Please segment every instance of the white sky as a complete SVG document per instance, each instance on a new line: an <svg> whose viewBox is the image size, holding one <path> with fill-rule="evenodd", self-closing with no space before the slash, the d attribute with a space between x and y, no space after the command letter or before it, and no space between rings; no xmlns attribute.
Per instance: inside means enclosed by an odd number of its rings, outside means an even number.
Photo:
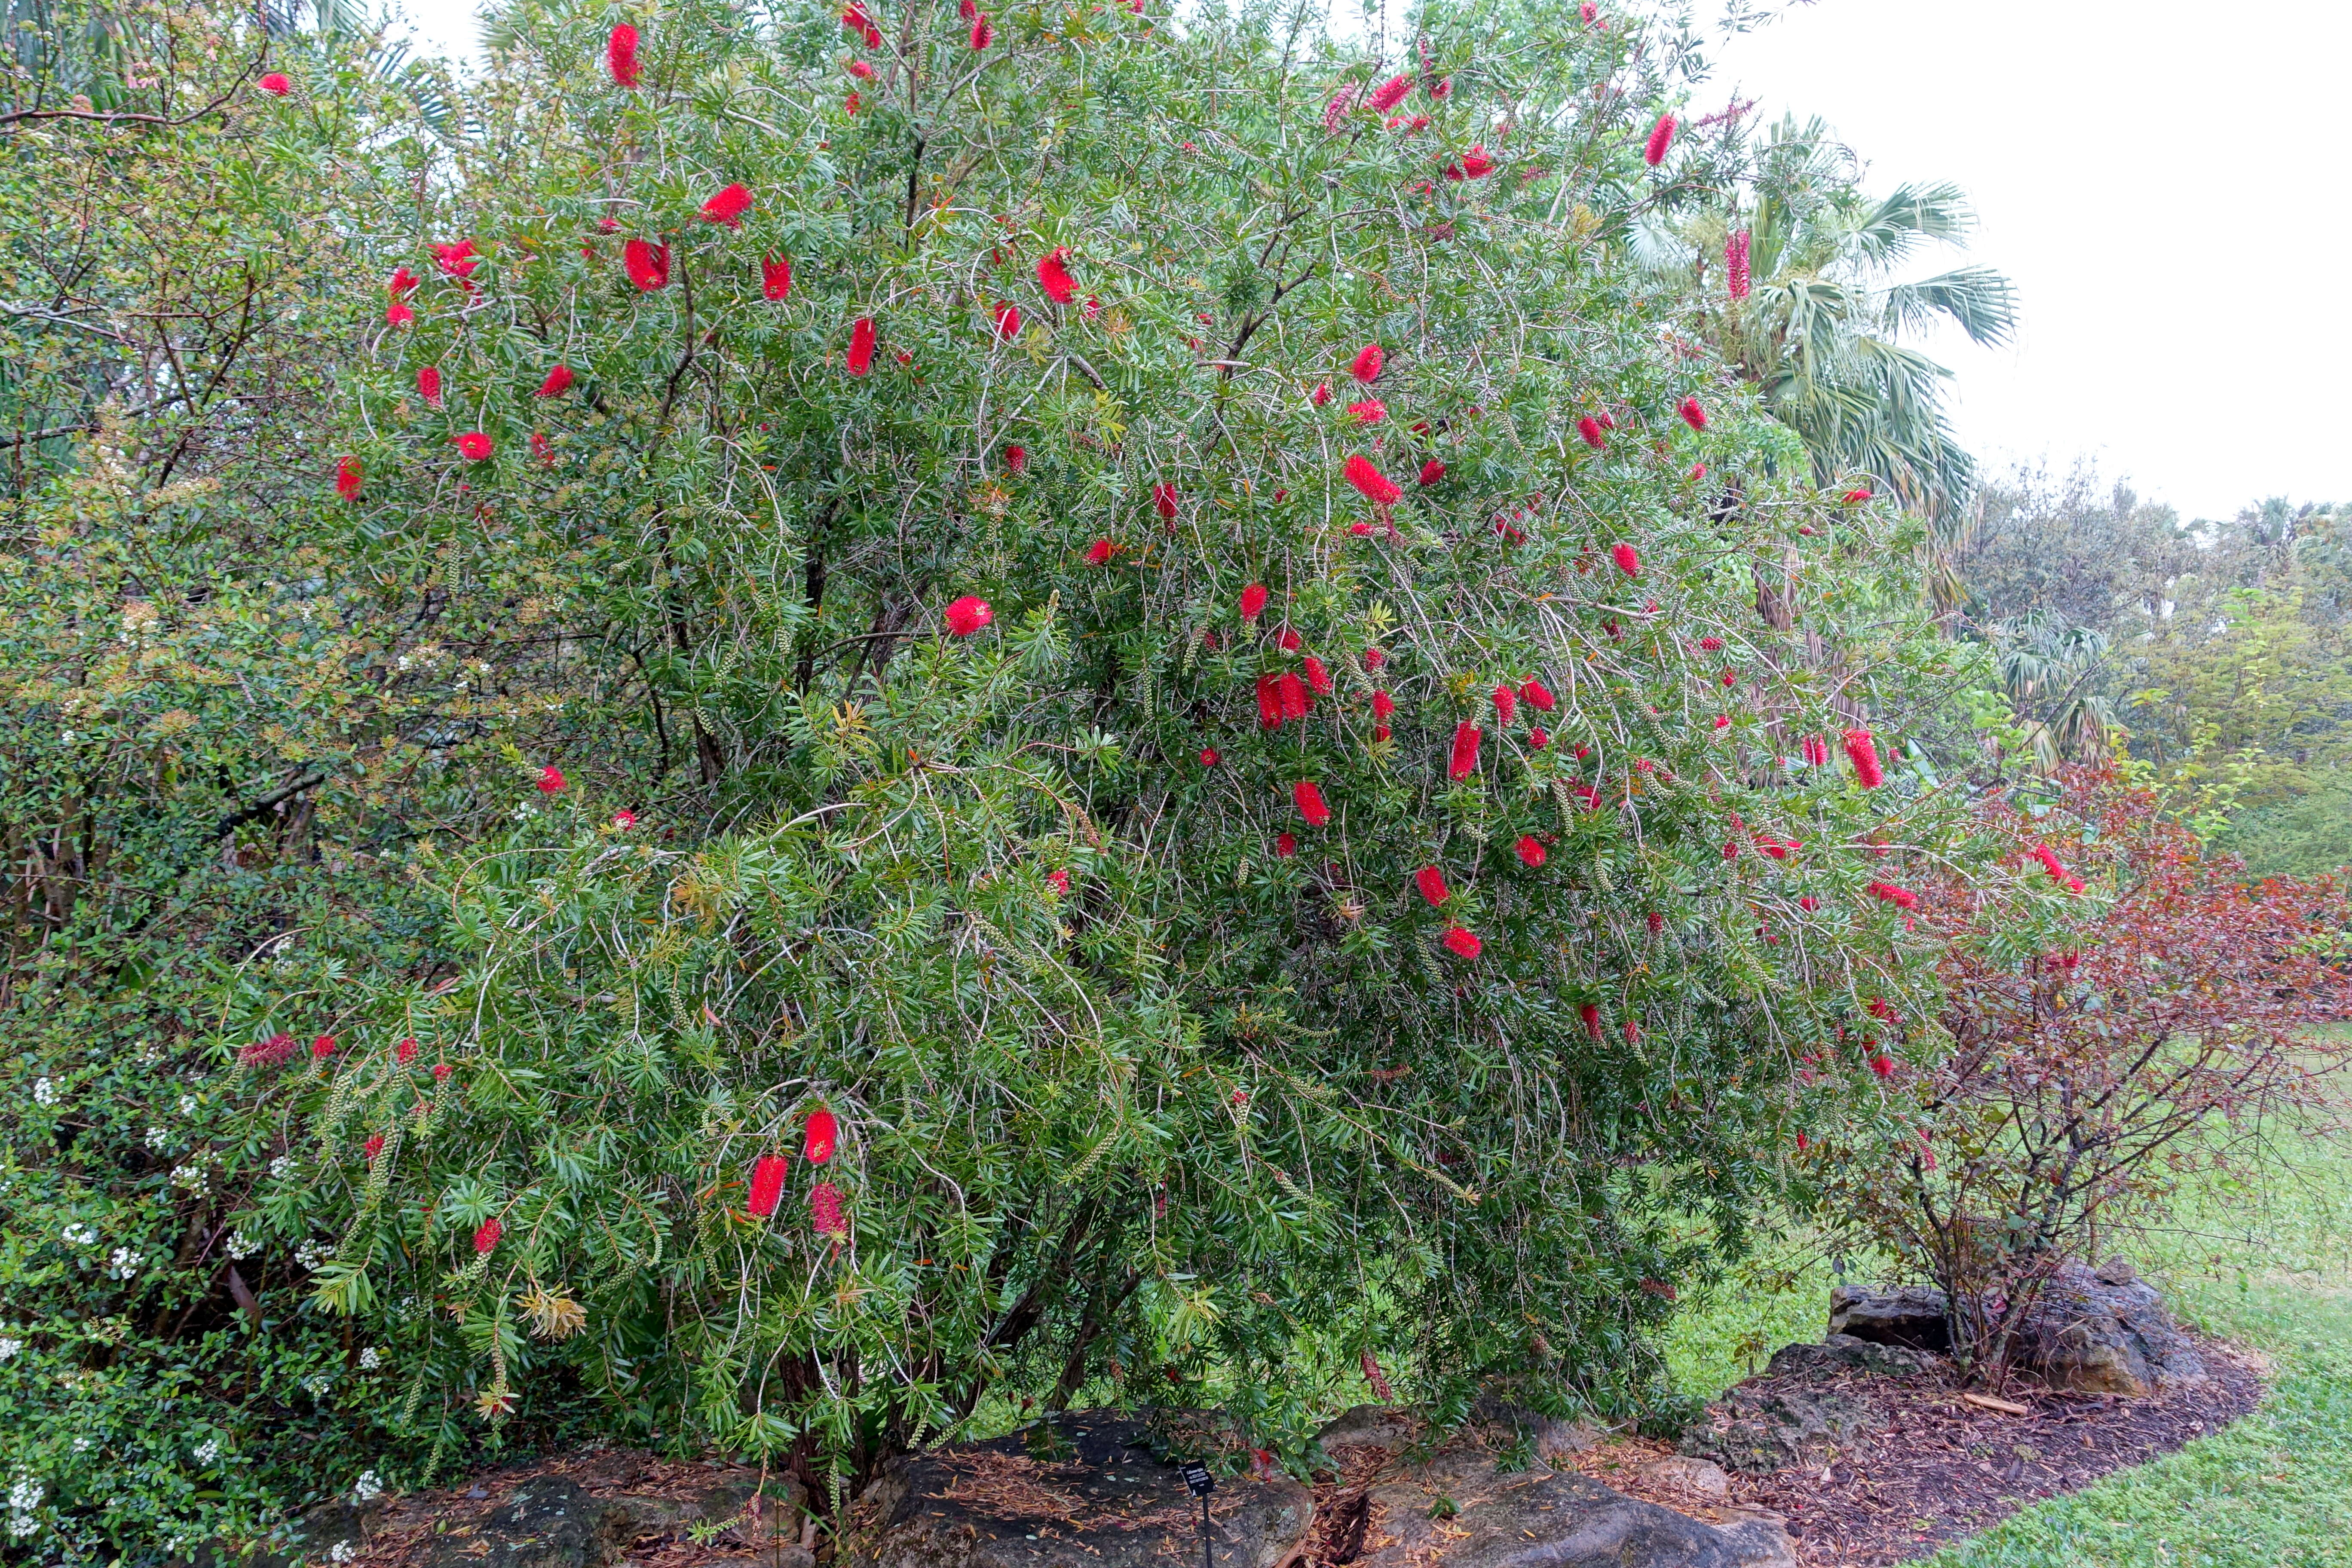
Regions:
<svg viewBox="0 0 2352 1568"><path fill-rule="evenodd" d="M2017 347L1984 352L1956 337L1931 346L1957 373L1956 428L1989 468L2021 457L2063 468L2082 456L2190 517L2225 517L2262 495L2352 501L2352 450L2343 433L2352 408L2352 203L2345 199L2352 134L2342 102L2352 50L2352 7L2338 0L2052 0L1997 5L1971 0L1796 0L1779 22L1724 45L1707 110L1738 94L1760 98L1759 114L1819 113L1867 160L1874 194L1906 180L1953 179L1970 194L1983 223L1967 257L2003 268L2020 288L2023 329ZM425 47L471 55L475 47L474 0L404 0Z"/></svg>

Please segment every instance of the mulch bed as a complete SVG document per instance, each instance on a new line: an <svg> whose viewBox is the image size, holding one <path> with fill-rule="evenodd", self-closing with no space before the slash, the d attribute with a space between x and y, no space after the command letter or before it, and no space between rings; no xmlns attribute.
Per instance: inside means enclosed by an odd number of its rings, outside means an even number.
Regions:
<svg viewBox="0 0 2352 1568"><path fill-rule="evenodd" d="M1745 1387L1832 1389L1869 1407L1867 1435L1825 1453L1821 1461L1756 1476L1732 1475L1730 1503L1781 1515L1805 1568L1874 1568L1925 1557L1955 1539L1983 1531L2041 1498L2081 1489L2113 1471L2148 1462L2233 1422L2254 1407L2262 1394L2263 1363L2224 1341L2193 1335L2210 1375L2203 1384L2174 1384L2141 1400L2013 1384L2002 1397L2031 1407L2028 1415L2012 1415L1969 1405L1949 1379L1900 1379L1859 1373L1813 1373L1753 1379ZM1706 1520L1722 1513L1642 1471L1674 1450L1666 1444L1630 1438L1606 1443L1578 1457L1582 1473L1619 1490Z"/></svg>

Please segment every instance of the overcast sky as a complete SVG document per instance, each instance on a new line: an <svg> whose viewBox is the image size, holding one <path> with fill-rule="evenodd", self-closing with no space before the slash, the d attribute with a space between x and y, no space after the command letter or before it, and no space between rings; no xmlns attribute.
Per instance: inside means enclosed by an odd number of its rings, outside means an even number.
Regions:
<svg viewBox="0 0 2352 1568"><path fill-rule="evenodd" d="M2022 457L2063 468L2083 456L2189 517L2227 515L2258 496L2352 500L2352 447L2344 439L2352 344L2352 204L2345 200L2351 138L2341 100L2352 52L2352 6L2340 0L2049 0L2005 6L1943 0L1801 0L1769 26L1724 44L1713 96L1759 97L1759 113L1819 113L1867 160L1874 193L1907 180L1953 179L1969 193L1983 220L1969 256L2007 271L2019 286L2024 324L2018 346L1996 352L1938 340L1935 349L1957 372L1956 425L1963 440L1990 466ZM474 0L405 0L427 44L471 54Z"/></svg>

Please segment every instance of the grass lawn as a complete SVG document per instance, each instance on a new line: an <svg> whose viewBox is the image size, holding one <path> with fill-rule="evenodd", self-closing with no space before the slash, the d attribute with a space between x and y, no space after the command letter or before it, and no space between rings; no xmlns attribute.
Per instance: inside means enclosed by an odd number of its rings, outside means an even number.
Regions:
<svg viewBox="0 0 2352 1568"><path fill-rule="evenodd" d="M2257 1411L2235 1426L2146 1467L2117 1472L2088 1490L2035 1504L1998 1527L1927 1559L1929 1568L2340 1568L2352 1564L2352 1142L2340 1135L2302 1140L2285 1171L2260 1192L2209 1191L2177 1213L2174 1228L2123 1247L2191 1322L2260 1350L2274 1363L2270 1393ZM1679 1324L1666 1350L1679 1386L1708 1394L1748 1373L1749 1361L1790 1340L1819 1337L1831 1276L1826 1263L1791 1251L1758 1261Z"/></svg>

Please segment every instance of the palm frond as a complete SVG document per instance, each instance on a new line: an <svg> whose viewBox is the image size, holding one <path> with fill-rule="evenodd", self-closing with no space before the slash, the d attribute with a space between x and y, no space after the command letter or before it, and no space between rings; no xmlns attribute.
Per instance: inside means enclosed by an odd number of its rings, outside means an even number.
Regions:
<svg viewBox="0 0 2352 1568"><path fill-rule="evenodd" d="M2016 300L2013 286L2006 277L1988 267L1975 266L1952 270L1929 279L1891 287L1885 293L1883 309L1890 328L1898 331L1917 331L1928 326L1939 316L1954 321L1979 345L1999 347L2011 341L2016 324Z"/></svg>

